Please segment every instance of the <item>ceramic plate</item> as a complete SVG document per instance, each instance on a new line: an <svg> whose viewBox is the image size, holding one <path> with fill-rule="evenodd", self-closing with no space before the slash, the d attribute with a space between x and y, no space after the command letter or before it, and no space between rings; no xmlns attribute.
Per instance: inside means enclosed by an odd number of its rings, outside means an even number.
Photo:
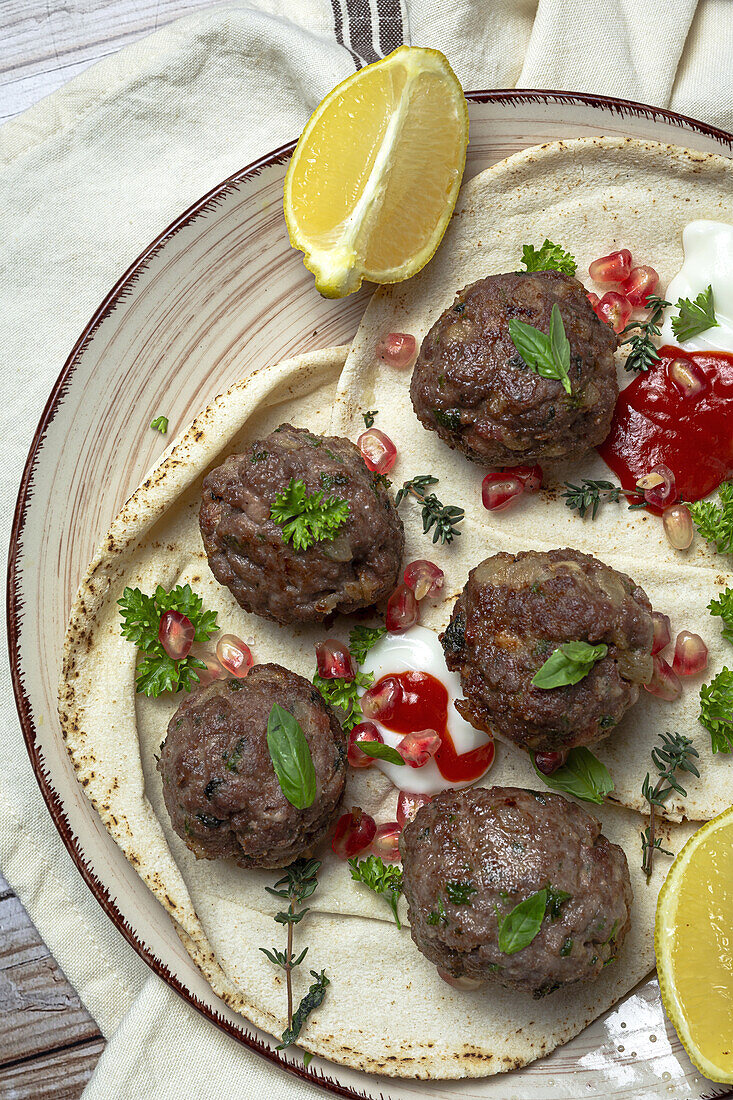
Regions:
<svg viewBox="0 0 733 1100"><path fill-rule="evenodd" d="M217 999L184 950L170 920L110 838L78 784L62 740L55 710L63 635L73 596L89 559L118 509L157 459L166 442L148 426L161 409L180 428L232 382L258 366L307 350L351 342L366 304L368 290L338 302L320 298L298 254L290 249L282 213L282 185L292 145L270 154L223 183L184 214L150 246L117 283L80 336L50 396L26 464L14 523L9 576L9 628L15 692L28 750L40 786L60 834L92 892L116 926L156 973L217 1025L265 1057L339 1095L404 1100L420 1097L553 1098L658 1096L676 1100L733 1094L701 1078L691 1065L662 1011L656 980L650 979L568 1044L524 1070L494 1078L429 1084L369 1076L317 1059L305 1070L300 1053L276 1054L274 1039L257 1031ZM557 139L602 134L656 140L733 156L733 136L668 112L613 99L552 92L496 91L469 93L471 128L466 177L525 147Z"/></svg>

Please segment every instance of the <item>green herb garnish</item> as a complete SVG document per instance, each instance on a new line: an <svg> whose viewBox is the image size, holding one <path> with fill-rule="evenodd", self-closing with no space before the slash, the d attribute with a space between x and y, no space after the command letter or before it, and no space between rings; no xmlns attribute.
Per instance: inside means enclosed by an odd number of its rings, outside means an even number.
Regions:
<svg viewBox="0 0 733 1100"><path fill-rule="evenodd" d="M160 415L151 422L151 429L158 431L162 434L166 434L168 428L169 422L168 418L162 415Z"/></svg>
<svg viewBox="0 0 733 1100"><path fill-rule="evenodd" d="M368 688L373 682L373 675L359 671L353 680L348 680L339 678L331 679L322 678L317 672L313 678L313 683L324 699L326 703L340 709L339 719L343 728L349 731L362 720L363 716L359 702L358 688Z"/></svg>
<svg viewBox="0 0 733 1100"><path fill-rule="evenodd" d="M718 599L712 599L708 605L708 609L712 615L722 619L723 625L722 636L729 642L733 644L733 588L727 588L720 593Z"/></svg>
<svg viewBox="0 0 733 1100"><path fill-rule="evenodd" d="M446 894L450 902L457 906L470 906L472 896L477 892L477 888L472 882L466 881L464 882L456 881L446 883Z"/></svg>
<svg viewBox="0 0 733 1100"><path fill-rule="evenodd" d="M646 304L650 312L647 320L633 320L623 329L619 337L619 344L629 344L631 349L624 365L628 372L640 372L648 370L660 357L651 337L660 337L663 311L672 304L657 296L651 295L647 297Z"/></svg>
<svg viewBox="0 0 733 1100"><path fill-rule="evenodd" d="M567 507L578 512L583 519L590 510L591 519L595 519L598 511L603 503L619 503L623 496L632 495L642 497L641 502L629 505L632 510L644 506L644 495L642 491L637 489L627 490L608 481L602 480L582 479L581 486L568 482L564 483L564 491L561 495Z"/></svg>
<svg viewBox="0 0 733 1100"><path fill-rule="evenodd" d="M673 792L686 796L686 790L680 785L675 773L680 771L689 773L699 777L699 772L692 758L698 759L699 754L692 744L692 740L682 735L667 732L659 735L663 745L652 749L651 756L659 777L657 783L652 787L648 772L642 786L642 795L649 805L649 825L641 834L642 856L642 868L649 882L653 867L653 857L655 851L671 856L674 854L661 847L661 838L655 838L655 808L661 808ZM616 928L615 924L609 940L613 938Z"/></svg>
<svg viewBox="0 0 733 1100"><path fill-rule="evenodd" d="M369 650L381 640L387 634L386 627L369 627L357 624L349 633L349 649L355 661L359 664L363 663Z"/></svg>
<svg viewBox="0 0 733 1100"><path fill-rule="evenodd" d="M549 775L542 773L535 764L534 753L529 753L537 774L550 789L573 795L581 800L600 805L615 786L605 765L586 747L576 747L570 750L564 764Z"/></svg>
<svg viewBox="0 0 733 1100"><path fill-rule="evenodd" d="M522 260L527 272L532 272L552 269L571 276L575 275L577 267L576 261L572 255L550 241L546 238L539 250L531 245L523 245Z"/></svg>
<svg viewBox="0 0 733 1100"><path fill-rule="evenodd" d="M394 864L385 865L381 858L377 856L371 855L361 861L354 858L348 860L353 880L361 882L377 894L383 895L391 910L398 928L402 927L398 913L398 902L403 886L403 880L402 869Z"/></svg>
<svg viewBox="0 0 733 1100"><path fill-rule="evenodd" d="M531 895L515 906L502 920L499 927L498 944L500 952L509 955L514 954L531 944L540 930L547 904L547 890L544 889Z"/></svg>
<svg viewBox="0 0 733 1100"><path fill-rule="evenodd" d="M709 500L693 502L688 505L694 523L700 535L707 541L714 544L719 553L733 553L733 482L725 481L719 487L719 504Z"/></svg>
<svg viewBox="0 0 733 1100"><path fill-rule="evenodd" d="M552 922L558 919L560 915L562 905L572 898L571 894L565 891L549 886L547 888L547 899L546 912Z"/></svg>
<svg viewBox="0 0 733 1100"><path fill-rule="evenodd" d="M675 307L680 311L677 317L672 318L671 325L675 336L680 342L684 342L712 327L718 327L714 304L713 286L709 285L706 289L698 294L694 301L687 298L680 298Z"/></svg>
<svg viewBox="0 0 733 1100"><path fill-rule="evenodd" d="M566 335L559 307L556 303L552 306L549 335L526 323L514 318L509 319L509 333L513 344L529 368L542 377L560 381L567 394L571 395L571 385L568 372L570 367L570 345Z"/></svg>
<svg viewBox="0 0 733 1100"><path fill-rule="evenodd" d="M432 911L427 918L427 923L432 926L436 926L440 924L448 925L448 919L445 910L444 904L441 898L438 898L437 909Z"/></svg>
<svg viewBox="0 0 733 1100"><path fill-rule="evenodd" d="M285 798L297 809L303 809L312 805L316 795L316 775L308 743L301 727L293 715L277 704L274 704L269 714L267 728L267 745L277 779Z"/></svg>
<svg viewBox="0 0 733 1100"><path fill-rule="evenodd" d="M462 533L457 528L464 518L464 509L454 506L444 506L433 493L426 492L429 487L438 483L438 478L431 475L419 475L405 482L396 494L395 502L398 506L405 497L409 495L415 498L422 506L423 533L427 533L434 527L432 542L447 544Z"/></svg>
<svg viewBox="0 0 733 1100"><path fill-rule="evenodd" d="M299 479L291 479L287 488L276 495L271 507L271 516L275 523L282 527L282 536L285 541L291 541L296 550L304 550L318 542L334 540L337 532L347 520L350 511L348 502L336 496L324 498L324 494L320 489L308 495L304 482Z"/></svg>
<svg viewBox="0 0 733 1100"><path fill-rule="evenodd" d="M365 426L368 429L372 427L375 421L375 418L378 414L378 410L372 410L370 411L366 411L361 414L363 418Z"/></svg>
<svg viewBox="0 0 733 1100"><path fill-rule="evenodd" d="M392 764L401 766L405 765L405 761L396 749L386 744L374 741L358 741L358 748L371 758L383 760Z"/></svg>
<svg viewBox="0 0 733 1100"><path fill-rule="evenodd" d="M708 685L702 685L700 689L700 708L699 721L711 734L711 745L713 753L721 752L727 754L733 752L733 672L725 666Z"/></svg>
<svg viewBox="0 0 733 1100"><path fill-rule="evenodd" d="M533 686L546 690L578 683L587 676L594 664L605 657L609 648L606 644L592 645L583 641L569 641L558 646L535 674L531 682Z"/></svg>
<svg viewBox="0 0 733 1100"><path fill-rule="evenodd" d="M203 600L187 585L177 586L168 593L159 584L153 596L146 595L138 588L125 587L122 598L117 601L121 611L122 622L120 629L122 636L134 643L145 654L137 668L136 691L155 698L165 691L190 691L199 678L195 670L206 667L204 662L193 656L173 660L165 651L158 637L161 616L168 610L175 610L186 616L195 628L194 642L204 643L217 628L217 612L203 611Z"/></svg>

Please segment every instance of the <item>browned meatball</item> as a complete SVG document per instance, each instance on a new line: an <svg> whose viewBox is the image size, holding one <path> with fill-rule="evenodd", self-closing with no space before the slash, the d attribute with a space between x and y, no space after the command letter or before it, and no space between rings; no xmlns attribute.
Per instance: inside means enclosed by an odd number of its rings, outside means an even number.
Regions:
<svg viewBox="0 0 733 1100"><path fill-rule="evenodd" d="M336 718L310 681L276 664L255 665L246 678L217 681L196 690L185 699L171 719L157 766L163 781L164 799L175 831L198 858L228 858L245 867L277 868L288 865L295 859L309 853L326 834L337 814L345 783L346 738ZM290 804L281 790L268 749L266 737L268 718L273 705L278 704L296 718L307 740L316 773L316 796L311 806L301 810Z"/></svg>
<svg viewBox="0 0 733 1100"><path fill-rule="evenodd" d="M436 431L445 442L486 467L503 467L574 458L603 441L608 434L618 391L614 354L617 336L594 314L582 285L575 279L555 271L496 274L473 283L458 294L455 303L440 316L423 341L411 382L411 397L416 414L426 428ZM551 310L557 302L571 350L569 375L572 391L568 396L559 380L542 378L527 366L509 336L509 320L513 317L549 334Z"/></svg>
<svg viewBox="0 0 733 1100"><path fill-rule="evenodd" d="M633 897L625 853L602 834L599 822L583 809L559 795L516 788L497 787L444 792L421 808L399 837L412 937L419 950L451 977L492 981L541 996L570 983L596 978L606 963L616 956L630 927L630 910ZM537 933L528 944L509 954L499 933L505 918L518 904L544 890L545 906Z"/></svg>
<svg viewBox="0 0 733 1100"><path fill-rule="evenodd" d="M396 586L404 545L403 525L383 480L368 470L357 447L344 438L319 436L286 424L252 445L248 452L231 456L205 477L199 523L211 570L219 582L228 587L243 609L282 623L321 621L334 612L351 613L389 595ZM334 496L348 502L349 515L334 539L320 541L300 551L283 537L283 529L272 520L270 510L276 495L286 489L292 480L303 481L308 495L321 490L326 498Z"/></svg>
<svg viewBox="0 0 733 1100"><path fill-rule="evenodd" d="M455 703L463 717L477 728L496 733L526 749L546 753L564 752L575 746L590 744L607 736L638 697L639 686L651 679L653 628L650 603L644 591L628 577L591 556L570 549L547 552L497 553L472 570L441 640L449 669L459 671L465 699ZM547 689L532 686L533 676L559 645L572 640L608 645L608 651L577 684Z"/></svg>

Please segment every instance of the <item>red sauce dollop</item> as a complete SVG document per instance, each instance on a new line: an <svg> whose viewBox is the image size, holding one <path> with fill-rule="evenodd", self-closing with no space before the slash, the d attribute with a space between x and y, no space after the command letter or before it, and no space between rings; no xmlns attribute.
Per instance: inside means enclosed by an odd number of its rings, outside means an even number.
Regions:
<svg viewBox="0 0 733 1100"><path fill-rule="evenodd" d="M441 737L441 745L434 759L442 776L449 782L466 783L478 779L488 770L493 760L495 748L492 740L464 754L457 754L447 726L448 706L448 693L446 687L436 678L427 672L408 671L396 674L390 674L390 678L399 682L402 689L402 699L388 721L380 717L379 721L387 728L395 732L405 734L433 728Z"/></svg>
<svg viewBox="0 0 733 1100"><path fill-rule="evenodd" d="M710 494L721 482L733 477L733 355L721 352L685 352L666 345L659 351L660 361L647 371L638 375L620 395L616 405L610 433L598 450L602 458L617 475L625 489L633 489L638 479L659 464L666 464L675 475L677 500L694 501ZM668 377L667 367L674 358L685 358L695 363L708 382L708 387L697 395L683 396Z"/></svg>

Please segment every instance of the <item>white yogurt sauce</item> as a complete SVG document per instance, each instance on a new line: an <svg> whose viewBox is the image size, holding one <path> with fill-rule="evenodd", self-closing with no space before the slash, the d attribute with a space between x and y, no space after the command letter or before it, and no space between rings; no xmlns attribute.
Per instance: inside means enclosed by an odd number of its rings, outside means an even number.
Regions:
<svg viewBox="0 0 733 1100"><path fill-rule="evenodd" d="M386 675L412 671L428 673L441 682L448 692L448 708L447 727L457 754L464 754L491 740L486 734L473 728L459 714L453 705L456 698L462 697L459 675L447 669L442 648L435 632L424 627L415 626L401 634L388 634L369 651L360 669L366 673L373 673L375 683ZM444 778L433 759L420 768L395 765L375 758L375 763L397 788L412 792L434 795L445 789L469 786L473 783L453 783ZM377 720L371 719L379 730L386 744L396 747L404 735L390 730Z"/></svg>
<svg viewBox="0 0 733 1100"><path fill-rule="evenodd" d="M682 235L684 261L680 270L667 287L664 297L674 305L667 310L661 330L661 343L674 345L688 351L722 351L733 352L733 225L707 220L696 220L686 225ZM681 344L674 335L671 324L672 318L678 315L676 304L681 297L694 300L708 285L712 286L718 325Z"/></svg>

